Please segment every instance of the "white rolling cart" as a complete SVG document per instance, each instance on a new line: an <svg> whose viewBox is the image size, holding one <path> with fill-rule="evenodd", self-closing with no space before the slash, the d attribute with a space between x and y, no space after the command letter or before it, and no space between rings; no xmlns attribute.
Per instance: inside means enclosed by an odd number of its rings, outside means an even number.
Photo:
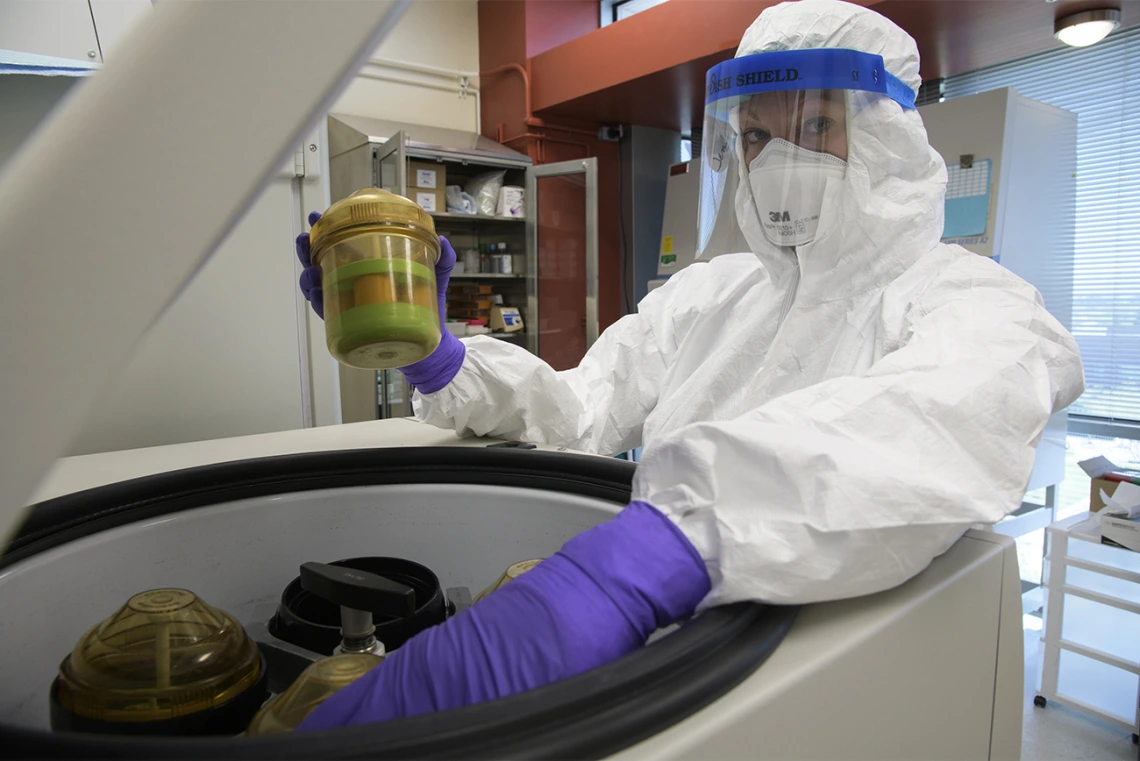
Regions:
<svg viewBox="0 0 1140 761"><path fill-rule="evenodd" d="M1087 512L1049 525L1046 530L1048 550L1045 574L1046 599L1043 636L1040 641L1041 675L1034 703L1043 709L1049 701L1076 709L1133 733L1133 741L1140 739L1140 613L1140 553L1102 544L1098 516Z"/></svg>

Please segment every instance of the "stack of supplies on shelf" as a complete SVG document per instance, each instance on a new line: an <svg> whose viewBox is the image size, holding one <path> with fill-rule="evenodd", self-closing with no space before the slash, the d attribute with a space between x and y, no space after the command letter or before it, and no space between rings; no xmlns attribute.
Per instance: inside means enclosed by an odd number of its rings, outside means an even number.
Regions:
<svg viewBox="0 0 1140 761"><path fill-rule="evenodd" d="M1078 463L1093 480L1090 508L1099 515L1101 543L1140 552L1140 474L1120 468L1104 457L1098 457Z"/></svg>
<svg viewBox="0 0 1140 761"><path fill-rule="evenodd" d="M451 286L448 291L447 314L450 319L467 320L476 319L488 322L490 318L490 313L495 301L495 297L492 286L479 284L457 284Z"/></svg>

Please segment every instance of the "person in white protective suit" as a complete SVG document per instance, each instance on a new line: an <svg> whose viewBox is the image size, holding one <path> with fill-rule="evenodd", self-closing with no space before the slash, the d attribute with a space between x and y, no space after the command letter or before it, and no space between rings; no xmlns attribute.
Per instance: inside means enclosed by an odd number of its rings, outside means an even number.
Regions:
<svg viewBox="0 0 1140 761"><path fill-rule="evenodd" d="M710 71L703 138L701 238L711 250L742 237L749 250L699 261L673 277L602 334L576 369L559 372L519 347L487 337L469 338L449 378L414 400L419 419L460 433L516 439L608 455L643 446L630 509L567 545L570 564L610 591L626 577L597 557L639 553L633 562L662 578L687 561L652 566L680 540L707 575L700 584L671 576L663 586L686 589L687 600L672 599L644 579L632 585L657 608L647 628L691 613L693 608L747 600L775 604L809 603L868 594L904 583L950 547L972 523L994 523L1019 506L1034 462L1034 450L1050 414L1071 404L1083 390L1082 364L1073 338L1047 311L1037 290L995 262L942 243L945 162L930 146L913 98L920 84L917 45L902 29L870 10L831 0L806 0L768 8L746 31L735 57ZM488 655L494 677L452 674L460 698L390 711L376 707L343 713L383 679L383 668L324 715L327 725L385 718L495 697L566 676L582 663L512 681L502 675L520 667ZM634 526L594 556L582 545L594 533L618 523L637 506L669 524L651 530ZM507 612L485 611L489 619L529 616L528 627L544 631L526 600L502 600ZM503 631L511 647L558 660L564 654L518 643L519 633ZM546 561L468 611L493 601L552 562ZM499 640L485 626L480 646L496 653ZM603 647L586 668L624 651ZM553 593L544 581L536 575L531 592ZM508 683L492 689L472 688L481 679Z"/></svg>

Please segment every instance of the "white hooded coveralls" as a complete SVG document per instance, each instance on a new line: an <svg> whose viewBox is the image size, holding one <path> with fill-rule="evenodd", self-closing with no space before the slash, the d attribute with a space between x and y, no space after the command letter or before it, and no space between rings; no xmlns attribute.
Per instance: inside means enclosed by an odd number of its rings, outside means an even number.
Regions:
<svg viewBox="0 0 1140 761"><path fill-rule="evenodd" d="M468 338L464 365L447 388L415 400L419 419L457 432L524 440L608 455L644 446L632 497L652 504L676 523L705 559L713 584L705 605L747 600L778 604L814 602L873 593L908 580L951 546L972 523L993 523L1019 507L1033 466L1034 452L1049 415L1076 400L1085 384L1078 349L1071 335L1047 312L1036 289L991 260L942 243L945 162L930 146L919 114L885 98L848 118L848 168L839 193L828 192L815 241L795 250L749 239L753 252L721 256L689 266L604 332L576 369L559 372L519 347L487 337ZM920 83L916 44L906 33L876 13L832 0L807 0L768 8L746 32L736 56L779 50L845 48L880 54L889 71L916 91Z"/></svg>

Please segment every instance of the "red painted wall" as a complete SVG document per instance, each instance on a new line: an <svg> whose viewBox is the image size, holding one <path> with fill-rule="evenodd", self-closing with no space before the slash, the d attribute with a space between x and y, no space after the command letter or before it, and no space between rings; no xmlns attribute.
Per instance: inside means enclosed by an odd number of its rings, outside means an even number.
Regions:
<svg viewBox="0 0 1140 761"><path fill-rule="evenodd" d="M526 86L521 72L513 69L480 79L483 133L529 155L538 165L595 156L598 160L599 262L599 323L602 330L620 317L618 203L618 155L616 143L601 143L595 139L597 124L526 120ZM575 366L585 351L581 340L555 340L555 335L584 335L580 317L575 317L574 305L582 304L580 315L584 316L583 254L581 247L584 236L580 194L568 183L547 183L551 196L540 196L550 211L560 204L564 206L558 225L544 224L540 230L540 321L550 330L561 330L540 341L540 355L558 369ZM558 44L581 32L597 26L597 0L478 0L480 68L484 73L513 62L527 67L531 51ZM540 209L540 225L545 216Z"/></svg>
<svg viewBox="0 0 1140 761"><path fill-rule="evenodd" d="M599 28L599 0L538 0L527 3L526 20L526 52L529 57L533 57Z"/></svg>

